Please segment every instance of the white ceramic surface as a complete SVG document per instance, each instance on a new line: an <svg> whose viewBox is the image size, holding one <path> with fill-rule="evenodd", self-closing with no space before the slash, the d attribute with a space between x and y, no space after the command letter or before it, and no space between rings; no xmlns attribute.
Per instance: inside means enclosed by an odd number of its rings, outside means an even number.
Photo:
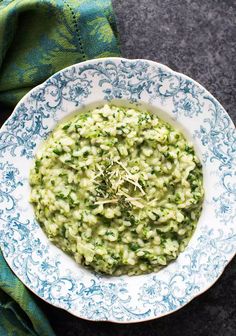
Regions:
<svg viewBox="0 0 236 336"><path fill-rule="evenodd" d="M106 320L116 322L138 322L160 317L177 310L211 286L218 278L234 255L236 250L236 171L236 134L234 126L228 115L220 104L200 85L191 79L160 64L145 60L131 60L119 58L105 58L88 61L71 66L57 73L31 91L19 102L11 116L0 130L0 245L5 258L11 268L24 284L42 299L79 317L92 320ZM193 141L203 164L205 195L203 211L196 230L187 248L175 261L159 272L146 275L129 277L108 277L96 274L78 265L69 257L50 243L35 219L32 207L28 202L30 190L28 180L34 154L40 144L48 135L58 121L79 109L90 106L100 106L109 100L119 105L129 104L146 107L183 130L187 137Z"/></svg>

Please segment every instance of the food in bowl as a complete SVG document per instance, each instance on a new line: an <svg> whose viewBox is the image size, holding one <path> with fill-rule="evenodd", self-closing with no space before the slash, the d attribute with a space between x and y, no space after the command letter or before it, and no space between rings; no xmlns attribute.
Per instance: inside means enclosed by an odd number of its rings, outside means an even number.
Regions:
<svg viewBox="0 0 236 336"><path fill-rule="evenodd" d="M158 270L176 258L186 247L195 229L201 212L204 193L202 167L193 147L186 139L182 133L156 115L145 110L105 105L90 111L77 113L57 126L49 137L38 150L33 167L30 172L31 198L36 217L50 240L63 250L73 256L76 262L90 267L96 271L111 275L151 273Z"/></svg>

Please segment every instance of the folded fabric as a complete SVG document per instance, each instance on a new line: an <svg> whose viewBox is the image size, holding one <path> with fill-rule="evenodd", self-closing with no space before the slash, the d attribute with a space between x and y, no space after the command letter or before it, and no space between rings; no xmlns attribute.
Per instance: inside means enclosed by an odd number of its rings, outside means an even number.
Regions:
<svg viewBox="0 0 236 336"><path fill-rule="evenodd" d="M55 72L69 65L93 58L108 56L116 56L120 54L114 17L110 0L0 0L0 106L4 104L13 107L30 89L39 84ZM33 296L10 270L0 251L0 336L15 336L28 335L49 336L54 334L45 316L35 302Z"/></svg>
<svg viewBox="0 0 236 336"><path fill-rule="evenodd" d="M108 56L115 56L119 55L119 48L117 42L117 34L115 22L110 0L4 0L0 2L0 102L6 103L13 106L33 87L42 82L51 75L57 71L69 65L93 58Z"/></svg>

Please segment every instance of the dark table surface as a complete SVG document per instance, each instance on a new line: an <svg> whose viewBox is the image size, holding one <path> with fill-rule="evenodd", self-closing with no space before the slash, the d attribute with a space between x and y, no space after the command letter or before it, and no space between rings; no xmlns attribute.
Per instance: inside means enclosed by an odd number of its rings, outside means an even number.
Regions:
<svg viewBox="0 0 236 336"><path fill-rule="evenodd" d="M210 91L220 101L235 123L236 120L236 0L113 0L113 4L117 18L123 56L129 58L144 58L160 62L195 79ZM236 336L236 257L226 268L222 276L213 287L176 313L160 319L137 324L123 325L108 323L84 321L61 310L48 305L36 298L42 308L46 314L58 336L172 336ZM7 115L0 113L0 118L5 119Z"/></svg>

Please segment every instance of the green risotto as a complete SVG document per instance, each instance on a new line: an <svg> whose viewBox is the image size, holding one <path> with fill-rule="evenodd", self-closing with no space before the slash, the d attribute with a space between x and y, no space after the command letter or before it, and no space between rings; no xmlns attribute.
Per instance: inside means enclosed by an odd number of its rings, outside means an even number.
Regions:
<svg viewBox="0 0 236 336"><path fill-rule="evenodd" d="M192 145L188 143L183 134L156 116L146 111L106 105L88 112L82 112L61 123L56 127L47 141L41 146L36 155L35 162L30 174L31 194L31 201L34 206L36 217L50 240L63 250L73 256L77 263L89 266L96 271L112 275L126 274L130 275L147 273L157 271L174 259L183 251L192 235L201 212L204 191L201 165Z"/></svg>

